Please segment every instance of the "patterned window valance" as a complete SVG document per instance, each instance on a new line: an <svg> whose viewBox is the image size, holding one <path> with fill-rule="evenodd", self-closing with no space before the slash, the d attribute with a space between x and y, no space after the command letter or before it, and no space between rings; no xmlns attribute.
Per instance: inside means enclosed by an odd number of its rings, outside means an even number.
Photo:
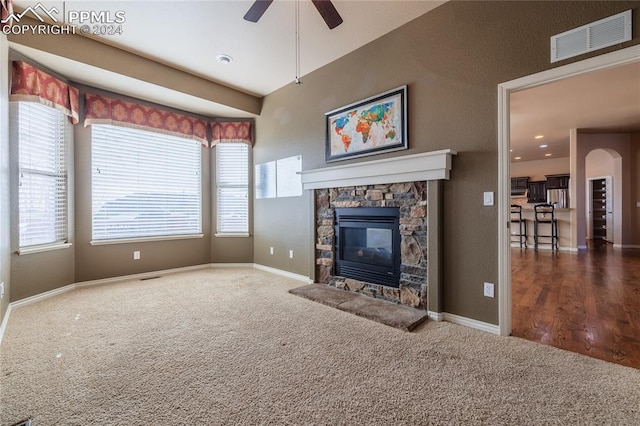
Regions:
<svg viewBox="0 0 640 426"><path fill-rule="evenodd" d="M86 115L84 125L99 124L108 124L136 128L189 138L196 140L208 147L208 141L206 131L207 125L206 121L193 117L157 108L145 106L99 95L87 93L85 97L85 111Z"/></svg>
<svg viewBox="0 0 640 426"><path fill-rule="evenodd" d="M245 143L253 147L253 145L251 129L252 125L250 121L220 121L211 123L212 133L212 147L219 143Z"/></svg>
<svg viewBox="0 0 640 426"><path fill-rule="evenodd" d="M11 100L16 101L23 101L38 102L54 108L69 116L74 124L78 123L79 117L78 110L79 90L67 83L23 61L14 61L11 89Z"/></svg>
<svg viewBox="0 0 640 426"><path fill-rule="evenodd" d="M4 27L12 27L13 19L9 17L13 14L13 0L1 0L0 26L0 30L4 29Z"/></svg>

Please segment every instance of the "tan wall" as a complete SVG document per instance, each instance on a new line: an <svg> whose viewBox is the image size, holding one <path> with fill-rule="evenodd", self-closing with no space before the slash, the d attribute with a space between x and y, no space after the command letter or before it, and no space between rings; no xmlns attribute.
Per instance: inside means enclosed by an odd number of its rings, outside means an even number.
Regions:
<svg viewBox="0 0 640 426"><path fill-rule="evenodd" d="M634 244L640 247L640 169L639 171L640 163L640 132L631 134L632 156L635 161L635 167L632 168L631 175L631 182L632 186L631 190L632 196L632 208L631 206L632 214L631 220L632 226L632 232Z"/></svg>
<svg viewBox="0 0 640 426"><path fill-rule="evenodd" d="M409 85L409 150L383 156L395 156L448 148L459 151L454 158L451 179L443 184L443 285L442 303L444 311L494 324L498 323L498 300L482 297L483 281L496 282L498 274L497 247L497 207L482 207L482 191L497 191L497 84L568 63L577 59L550 64L549 40L551 36L628 9L634 9L634 41L576 58L581 59L639 43L640 9L637 2L452 2L447 3L385 36L302 78L303 85L290 85L267 96L257 123L257 142L254 152L256 164L298 154L303 154L303 170L324 167L324 113L334 109L404 84ZM285 247L301 243L310 254L313 235L308 223L312 210L308 194L298 199L257 200L255 207L255 262L307 275L312 269L312 257L298 258L289 263L282 257L267 255L269 246Z"/></svg>
<svg viewBox="0 0 640 426"><path fill-rule="evenodd" d="M10 287L10 214L9 210L10 200L9 175L9 148L8 119L8 76L8 67L1 66L0 69L0 282L5 282L5 295L0 301L0 324L4 318L10 299L11 288ZM0 64L8 64L8 42L5 35L0 34Z"/></svg>

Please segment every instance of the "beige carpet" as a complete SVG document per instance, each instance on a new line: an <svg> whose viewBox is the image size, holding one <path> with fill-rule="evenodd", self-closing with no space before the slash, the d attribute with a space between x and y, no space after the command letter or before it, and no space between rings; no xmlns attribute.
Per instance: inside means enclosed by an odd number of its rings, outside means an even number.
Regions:
<svg viewBox="0 0 640 426"><path fill-rule="evenodd" d="M452 324L429 322L411 334L286 293L300 283L254 269L206 270L172 275L149 281L135 281L82 289L13 310L0 351L0 423L7 426L32 415L35 425L153 425L354 424L396 425L401 424L601 424L640 425L640 371L515 338L503 338Z"/></svg>

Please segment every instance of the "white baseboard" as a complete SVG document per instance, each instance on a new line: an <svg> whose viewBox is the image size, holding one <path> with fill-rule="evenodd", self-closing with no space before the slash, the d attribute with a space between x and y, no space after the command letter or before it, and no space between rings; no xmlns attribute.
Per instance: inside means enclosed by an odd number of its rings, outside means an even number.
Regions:
<svg viewBox="0 0 640 426"><path fill-rule="evenodd" d="M247 267L256 269L286 277L309 284L315 282L308 277L302 275L279 269L255 263L211 263L210 266L212 268L238 268Z"/></svg>
<svg viewBox="0 0 640 426"><path fill-rule="evenodd" d="M613 247L617 249L636 249L640 248L640 245L621 244L614 244Z"/></svg>
<svg viewBox="0 0 640 426"><path fill-rule="evenodd" d="M444 320L444 314L440 312L428 311L427 311L429 319L440 322Z"/></svg>
<svg viewBox="0 0 640 426"><path fill-rule="evenodd" d="M210 266L207 263L202 265L197 265L185 267L175 268L157 271L152 271L148 272L116 277L80 282L73 284L76 288L81 288L99 285L109 284L131 280L150 278L160 276L176 273L193 271L197 270L206 269Z"/></svg>
<svg viewBox="0 0 640 426"><path fill-rule="evenodd" d="M278 269L259 264L253 264L254 268L268 272L286 277L309 284L313 284L311 283L315 282L308 277L298 274Z"/></svg>
<svg viewBox="0 0 640 426"><path fill-rule="evenodd" d="M242 268L244 267L249 268L253 268L255 264L251 263L212 263L208 265L211 266L209 267L215 269L222 268Z"/></svg>
<svg viewBox="0 0 640 426"><path fill-rule="evenodd" d="M498 325L491 324L476 320L448 313L444 313L443 316L444 321L447 321L456 324L466 326L483 331L498 335L500 335L500 330Z"/></svg>
<svg viewBox="0 0 640 426"><path fill-rule="evenodd" d="M3 338L12 309L12 307L10 303L8 306L1 324L0 325L0 345L1 345Z"/></svg>
<svg viewBox="0 0 640 426"><path fill-rule="evenodd" d="M74 290L76 288L76 284L71 284L55 289L48 291L13 302L10 303L9 306L15 308L28 305L61 294Z"/></svg>

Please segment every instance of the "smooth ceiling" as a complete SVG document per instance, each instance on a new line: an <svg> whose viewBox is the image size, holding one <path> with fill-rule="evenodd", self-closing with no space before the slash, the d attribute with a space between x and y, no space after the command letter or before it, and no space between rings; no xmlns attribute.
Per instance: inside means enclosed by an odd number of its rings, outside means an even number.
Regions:
<svg viewBox="0 0 640 426"><path fill-rule="evenodd" d="M510 100L511 120L511 161L528 161L552 158L569 157L569 131L574 128L587 132L615 133L640 131L640 62L630 64L604 70L596 71L513 93ZM535 139L535 135L544 135L543 139ZM540 148L545 143L548 148Z"/></svg>

